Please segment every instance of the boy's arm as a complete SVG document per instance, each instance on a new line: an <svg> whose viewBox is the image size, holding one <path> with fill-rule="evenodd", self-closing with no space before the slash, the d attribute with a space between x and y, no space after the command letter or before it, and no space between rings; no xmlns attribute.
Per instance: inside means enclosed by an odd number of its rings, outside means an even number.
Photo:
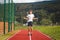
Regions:
<svg viewBox="0 0 60 40"><path fill-rule="evenodd" d="M25 17L23 18L26 20L28 20L28 15Z"/></svg>
<svg viewBox="0 0 60 40"><path fill-rule="evenodd" d="M34 20L38 20L38 18L33 18Z"/></svg>
<svg viewBox="0 0 60 40"><path fill-rule="evenodd" d="M27 19L25 16L24 19Z"/></svg>
<svg viewBox="0 0 60 40"><path fill-rule="evenodd" d="M26 20L28 20L28 18L26 17L23 18Z"/></svg>

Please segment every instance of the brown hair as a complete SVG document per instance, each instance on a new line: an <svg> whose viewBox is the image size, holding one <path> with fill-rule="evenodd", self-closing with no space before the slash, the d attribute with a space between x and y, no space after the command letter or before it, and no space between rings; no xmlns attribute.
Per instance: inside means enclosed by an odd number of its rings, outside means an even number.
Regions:
<svg viewBox="0 0 60 40"><path fill-rule="evenodd" d="M29 12L34 10L30 9Z"/></svg>

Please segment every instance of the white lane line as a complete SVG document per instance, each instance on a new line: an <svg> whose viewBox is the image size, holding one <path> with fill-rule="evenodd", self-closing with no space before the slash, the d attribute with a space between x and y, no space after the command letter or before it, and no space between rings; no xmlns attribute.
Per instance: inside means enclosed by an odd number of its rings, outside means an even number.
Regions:
<svg viewBox="0 0 60 40"><path fill-rule="evenodd" d="M31 38L31 35L29 35L29 40L33 40Z"/></svg>
<svg viewBox="0 0 60 40"><path fill-rule="evenodd" d="M31 32L27 33L29 34L29 40L32 40L31 35L32 37Z"/></svg>
<svg viewBox="0 0 60 40"><path fill-rule="evenodd" d="M7 39L8 40L13 37L18 33L22 31L21 30L19 31Z"/></svg>
<svg viewBox="0 0 60 40"><path fill-rule="evenodd" d="M51 37L39 31L37 31L41 34L42 34L47 37L51 39L53 39Z"/></svg>

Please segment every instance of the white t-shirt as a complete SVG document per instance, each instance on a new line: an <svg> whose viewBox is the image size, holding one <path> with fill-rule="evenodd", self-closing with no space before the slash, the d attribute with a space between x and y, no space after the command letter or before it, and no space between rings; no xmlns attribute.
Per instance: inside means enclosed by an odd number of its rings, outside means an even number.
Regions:
<svg viewBox="0 0 60 40"><path fill-rule="evenodd" d="M28 18L27 22L31 22L29 21L33 22L34 14L28 14L27 17Z"/></svg>

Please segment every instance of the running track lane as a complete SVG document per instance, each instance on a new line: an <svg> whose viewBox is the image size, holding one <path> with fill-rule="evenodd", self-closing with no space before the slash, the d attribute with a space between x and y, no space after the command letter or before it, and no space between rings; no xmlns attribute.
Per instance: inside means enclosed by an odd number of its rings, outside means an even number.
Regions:
<svg viewBox="0 0 60 40"><path fill-rule="evenodd" d="M8 40L29 40L28 31L26 30L22 30L13 36L7 39ZM32 32L32 40L52 40L50 37L38 31L34 30Z"/></svg>

